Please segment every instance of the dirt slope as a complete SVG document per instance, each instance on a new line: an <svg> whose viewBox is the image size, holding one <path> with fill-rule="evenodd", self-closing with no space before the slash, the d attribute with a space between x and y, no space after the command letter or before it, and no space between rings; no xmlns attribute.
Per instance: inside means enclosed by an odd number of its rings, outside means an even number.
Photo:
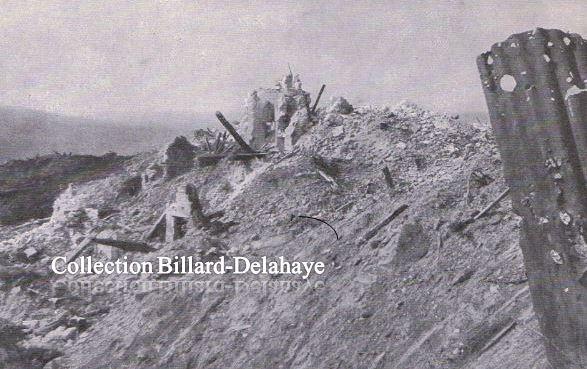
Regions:
<svg viewBox="0 0 587 369"><path fill-rule="evenodd" d="M504 190L499 157L490 133L458 120L424 110L408 103L393 108L363 107L348 115L321 113L319 123L301 139L292 155L275 155L246 164L226 161L214 167L198 168L170 181L147 188L135 197L114 200L124 180L148 167L156 158L155 154L139 155L128 162L125 172L80 186L77 191L80 209L88 197L121 210L110 218L72 222L55 220L41 225L32 223L18 228L0 227L0 250L11 258L31 246L40 253L37 259L13 262L22 267L46 271L40 275L4 278L0 298L2 318L29 327L28 335L18 344L23 347L45 347L61 351L64 355L48 364L47 368L470 368L547 368L528 292L518 241L518 221L506 198L483 217L469 224L465 221L496 198ZM214 233L202 229L190 230L185 237L148 254L127 254L134 260L152 260L161 255L198 255L205 260L219 255L274 256L326 262L326 272L307 281L289 276L214 275L159 278L155 276L56 276L47 272L50 257L68 252L92 229L105 230L125 239L141 239L159 216L179 185L193 183L199 190L205 213L225 210L218 222L237 224ZM201 281L207 289L142 291L137 283ZM296 216L311 216L325 220L338 231L339 241L325 224ZM407 208L388 224L375 231L384 219L407 204ZM387 165L395 186L387 188L381 169ZM70 288L55 288L71 281ZM107 258L94 250L94 258Z"/></svg>

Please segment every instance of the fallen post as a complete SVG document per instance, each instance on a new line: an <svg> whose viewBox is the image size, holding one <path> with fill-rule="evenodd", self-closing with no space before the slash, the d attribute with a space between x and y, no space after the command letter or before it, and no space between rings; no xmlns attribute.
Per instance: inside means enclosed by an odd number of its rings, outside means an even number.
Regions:
<svg viewBox="0 0 587 369"><path fill-rule="evenodd" d="M221 160L227 158L230 160L240 161L244 161L264 157L270 153L264 152L254 152L252 153L234 153L206 154L198 155L197 159L200 165L205 166L213 165L217 164Z"/></svg>
<svg viewBox="0 0 587 369"><path fill-rule="evenodd" d="M318 173L324 180L330 184L332 188L337 189L339 186L337 182L335 181L333 177L318 169Z"/></svg>
<svg viewBox="0 0 587 369"><path fill-rule="evenodd" d="M151 252L156 250L156 249L143 242L130 241L116 240L112 239L92 238L92 240L96 243L113 247L126 251L131 252L137 252L146 253Z"/></svg>
<svg viewBox="0 0 587 369"><path fill-rule="evenodd" d="M39 278L43 278L46 274L41 270L32 269L32 267L26 266L19 266L15 265L5 266L0 265L0 280L6 280L27 279L31 280Z"/></svg>
<svg viewBox="0 0 587 369"><path fill-rule="evenodd" d="M459 232L465 229L466 227L485 215L491 209L504 198L508 195L509 191L509 187L501 193L498 198L493 201L478 213L474 216L466 218L466 219L454 222L448 227L454 232Z"/></svg>
<svg viewBox="0 0 587 369"><path fill-rule="evenodd" d="M368 241L376 235L379 231L390 223L406 210L410 206L403 204L396 209L391 215L386 218L376 226L367 232L361 239L358 245L360 245Z"/></svg>
<svg viewBox="0 0 587 369"><path fill-rule="evenodd" d="M494 346L517 326L516 320L512 321L495 335L484 347L480 349L479 353L483 353L490 349L490 348Z"/></svg>
<svg viewBox="0 0 587 369"><path fill-rule="evenodd" d="M232 125L226 119L220 111L216 111L216 116L220 122L228 132L232 135L236 142L240 145L243 150L250 153L254 153L255 152L238 133Z"/></svg>
<svg viewBox="0 0 587 369"><path fill-rule="evenodd" d="M82 240L77 248L73 251L66 255L66 259L70 262L74 261L78 257L86 250L88 249L91 244L92 240L92 238L91 237L87 237Z"/></svg>
<svg viewBox="0 0 587 369"><path fill-rule="evenodd" d="M493 201L483 209L483 210L473 217L473 220L477 220L483 216L498 203L509 194L510 189L509 188L505 190L498 196L498 198Z"/></svg>

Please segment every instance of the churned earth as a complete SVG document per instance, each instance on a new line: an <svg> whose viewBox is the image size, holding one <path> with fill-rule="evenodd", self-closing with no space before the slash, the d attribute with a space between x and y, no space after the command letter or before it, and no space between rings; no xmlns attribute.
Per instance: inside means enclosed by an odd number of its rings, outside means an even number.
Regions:
<svg viewBox="0 0 587 369"><path fill-rule="evenodd" d="M197 166L176 178L154 182L133 193L123 191L127 182L160 160L160 152L135 155L106 177L76 183L56 200L56 207L69 209L67 214L55 210L51 219L0 227L0 305L0 362L7 368L478 368L548 369L537 322L532 309L518 238L519 218L513 213L507 197L477 220L469 220L505 191L500 159L489 129L406 103L393 107L362 106L345 115L334 109L320 109L316 124L301 137L290 154L275 153L247 162L224 160L213 166ZM50 271L51 258L75 251L88 235L142 242L180 186L187 184L197 187L204 213L215 214L215 227L188 229L185 237L169 243L150 241L156 252L117 254L136 261L154 261L158 256L193 255L205 261L221 256L274 257L325 262L325 273L303 280L300 276L236 275L56 275ZM84 254L103 261L113 257L108 247L92 247ZM323 219L335 229L340 238L325 224L299 215ZM387 166L391 182L381 172Z"/></svg>

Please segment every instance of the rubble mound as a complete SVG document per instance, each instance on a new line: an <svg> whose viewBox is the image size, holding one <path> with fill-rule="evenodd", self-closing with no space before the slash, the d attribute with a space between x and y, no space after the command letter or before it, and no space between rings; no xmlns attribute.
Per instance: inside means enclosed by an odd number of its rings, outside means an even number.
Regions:
<svg viewBox="0 0 587 369"><path fill-rule="evenodd" d="M314 124L306 128L287 152L274 152L246 162L225 160L185 171L183 175L142 188L137 195L119 197L114 185L146 170L159 160L157 154L142 154L126 161L124 174L79 185L68 200L81 208L96 201L115 210L107 217L86 217L76 224L61 221L0 228L0 250L8 259L33 246L40 255L34 260L23 259L0 271L0 317L15 323L26 322L32 328L20 346L46 346L63 354L46 367L65 368L227 368L365 368L547 368L529 295L518 239L519 220L506 197L476 220L472 218L505 190L497 148L489 131L406 102L393 107L359 106L351 111L318 109ZM221 255L323 261L326 273L305 279L288 275L141 275L55 275L46 271L52 256L75 252L104 261L111 257L83 241L104 230L116 235L118 242L143 242L158 224L174 231L148 241L154 250L143 253L122 251L132 261L154 261L158 256L193 255L199 260L213 260ZM166 283L177 288L148 288ZM178 288L190 283L193 289Z"/></svg>
<svg viewBox="0 0 587 369"><path fill-rule="evenodd" d="M341 97L333 97L331 100L327 110L330 113L345 114L349 114L353 112L353 107L345 98Z"/></svg>
<svg viewBox="0 0 587 369"><path fill-rule="evenodd" d="M172 143L165 148L163 162L165 165L165 179L171 179L190 170L193 166L193 160L195 156L195 147L183 135L175 139Z"/></svg>

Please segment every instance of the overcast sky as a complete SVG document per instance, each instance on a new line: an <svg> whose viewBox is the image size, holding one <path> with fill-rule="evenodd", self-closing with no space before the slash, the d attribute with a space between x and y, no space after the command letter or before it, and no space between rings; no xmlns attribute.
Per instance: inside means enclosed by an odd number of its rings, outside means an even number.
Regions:
<svg viewBox="0 0 587 369"><path fill-rule="evenodd" d="M0 105L21 106L78 115L99 116L166 111L207 112L217 110L234 111L241 107L249 91L260 86L269 87L287 71L288 62L301 75L305 88L314 96L322 83L327 84L326 97L340 94L356 104L394 104L405 99L439 110L452 113L485 110L475 62L476 55L513 33L540 27L568 30L587 36L587 2L583 0L540 0L372 1L279 0L266 1L137 0L133 1L90 0L0 0Z"/></svg>

